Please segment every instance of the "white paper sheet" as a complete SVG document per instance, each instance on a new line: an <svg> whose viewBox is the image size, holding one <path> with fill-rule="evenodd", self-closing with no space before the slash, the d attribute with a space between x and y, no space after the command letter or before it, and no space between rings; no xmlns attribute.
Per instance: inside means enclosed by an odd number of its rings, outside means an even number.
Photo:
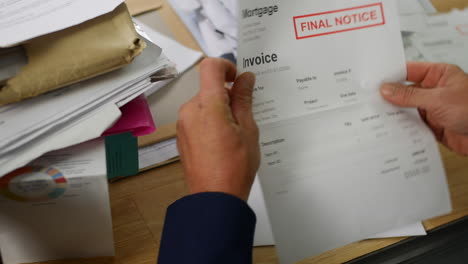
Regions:
<svg viewBox="0 0 468 264"><path fill-rule="evenodd" d="M199 6L195 6L195 4L192 4L190 9L186 8L187 4L183 4L178 0L169 0L169 2L177 14L181 19L187 28L188 28L192 35L196 40L198 44L205 53L209 56L220 56L214 53L208 49L207 45L201 33L198 25L202 18L197 11L200 6L199 0L191 0L187 3L195 3Z"/></svg>
<svg viewBox="0 0 468 264"><path fill-rule="evenodd" d="M18 0L14 1L6 0L0 0L0 47L5 47L12 46L33 38L67 28L76 25L114 10L124 0L101 0L97 1L91 0Z"/></svg>
<svg viewBox="0 0 468 264"><path fill-rule="evenodd" d="M462 68L464 71L468 72L468 35L465 36L459 33L447 32L440 32L436 34L432 33L417 33L411 36L412 42L428 61L435 62L455 64Z"/></svg>
<svg viewBox="0 0 468 264"><path fill-rule="evenodd" d="M418 222L413 224L408 225L389 231L380 233L370 237L368 238L373 239L377 239L386 238L396 237L417 236L422 236L427 235L427 233L422 223Z"/></svg>
<svg viewBox="0 0 468 264"><path fill-rule="evenodd" d="M5 264L27 263L67 258L87 258L114 255L111 217L106 174L105 149L103 140L97 140L74 147L50 153L36 160L23 169L23 173L7 176L0 186L0 248L3 260Z"/></svg>
<svg viewBox="0 0 468 264"><path fill-rule="evenodd" d="M181 11L189 13L194 12L200 9L201 8L201 4L199 0L174 0L173 2L177 4Z"/></svg>
<svg viewBox="0 0 468 264"><path fill-rule="evenodd" d="M178 42L156 31L141 21L137 18L133 20L135 20L141 28L148 36L150 40L161 48L165 56L172 62L176 64L176 68L179 73L183 73L201 59L203 55L202 53L191 49L184 46Z"/></svg>
<svg viewBox="0 0 468 264"><path fill-rule="evenodd" d="M431 33L444 32L463 33L463 27L468 25L467 19L468 15L468 8L463 10L454 10L448 13L442 13L431 15L420 13L401 15L400 17L401 31L417 32L426 33L433 32Z"/></svg>
<svg viewBox="0 0 468 264"><path fill-rule="evenodd" d="M234 53L232 45L230 46L226 36L223 34L219 33L214 25L211 20L207 19L203 19L198 22L198 26L202 36L210 53L215 55L215 57L219 57L225 54L230 53Z"/></svg>
<svg viewBox="0 0 468 264"><path fill-rule="evenodd" d="M257 83L254 92L254 116L260 126L260 142L263 157L259 175L281 263L290 263L379 233L450 212L451 204L443 167L434 137L414 109L400 109L390 105L381 98L379 87L383 82L403 81L406 76L406 68L396 4L393 0L374 1L364 0L351 1L339 0L308 1L302 0L268 3L258 0L241 0L239 24L240 32L238 66L239 72L251 71L257 74Z"/></svg>
<svg viewBox="0 0 468 264"><path fill-rule="evenodd" d="M269 219L261 186L257 177L253 185L248 202L249 205L256 214L257 221L254 239L254 246L266 246L275 245L273 234L271 228L271 224ZM418 222L409 225L405 225L388 231L379 233L368 237L370 239L374 239L396 237L418 236L422 236L427 234L422 222Z"/></svg>
<svg viewBox="0 0 468 264"><path fill-rule="evenodd" d="M264 246L275 245L273 234L271 230L271 226L266 208L262 189L257 176L252 187L248 202L249 205L255 213L257 221L254 239L254 246ZM145 147L139 149L139 168L143 169L179 156L175 138L174 138L156 144ZM390 231L380 233L368 238L383 238L394 237L417 236L426 235L426 232L421 222L419 222L406 226L401 227Z"/></svg>
<svg viewBox="0 0 468 264"><path fill-rule="evenodd" d="M399 14L407 14L420 13L424 13L425 11L424 9L418 0L398 0L397 2L398 6Z"/></svg>
<svg viewBox="0 0 468 264"><path fill-rule="evenodd" d="M219 0L231 14L233 17L237 19L238 11L238 0Z"/></svg>
<svg viewBox="0 0 468 264"><path fill-rule="evenodd" d="M431 0L418 0L418 1L421 5L425 11L426 13L431 14L437 13L437 10L434 5L433 5Z"/></svg>
<svg viewBox="0 0 468 264"><path fill-rule="evenodd" d="M268 214L265 203L263 192L259 181L257 176L253 184L249 198L248 203L251 208L255 212L257 221L255 232L254 241L254 246L264 246L275 245L274 239Z"/></svg>
<svg viewBox="0 0 468 264"><path fill-rule="evenodd" d="M40 137L31 142L25 147L16 149L7 155L0 158L0 162L2 165L0 168L0 175L3 176L8 172L25 165L31 161L50 151L56 150L84 142L99 137L102 133L113 125L121 115L121 112L115 104L107 104L87 114L72 122L66 124L66 126L58 130L52 132L45 136ZM89 129L91 127L94 129Z"/></svg>
<svg viewBox="0 0 468 264"><path fill-rule="evenodd" d="M233 38L237 38L237 24L236 17L232 15L229 9L219 0L215 1L211 0L199 0L203 8L203 13L212 23L216 31L222 32L228 35Z"/></svg>
<svg viewBox="0 0 468 264"><path fill-rule="evenodd" d="M430 1L431 0L399 0L397 1L399 13L401 15L409 14L422 13L428 13L428 14L437 12L436 11L436 10Z"/></svg>
<svg viewBox="0 0 468 264"><path fill-rule="evenodd" d="M463 10L455 10L449 13L433 15L429 16L424 14L414 14L402 16L402 30L406 31L405 45L410 44L413 46L408 49L408 54L410 53L417 58L419 53L426 60L432 62L438 62L456 64L468 72L468 53L466 52L468 45L468 9Z"/></svg>
<svg viewBox="0 0 468 264"><path fill-rule="evenodd" d="M174 63L177 70L179 74L183 74L203 57L202 53L191 49L184 46L178 42L156 31L141 21L137 18L133 18L137 25L136 28L139 33L146 37L161 48L170 61ZM173 80L165 81L155 84L146 92L146 96L150 96L166 85Z"/></svg>
<svg viewBox="0 0 468 264"><path fill-rule="evenodd" d="M403 41L405 53L406 60L409 61L426 61L426 59L419 49L415 46L411 38L411 36L415 33L411 32L402 32Z"/></svg>
<svg viewBox="0 0 468 264"><path fill-rule="evenodd" d="M178 154L176 139L172 138L149 146L143 147L138 149L139 163L139 169L144 169L152 166L169 160L179 156L179 152Z"/></svg>
<svg viewBox="0 0 468 264"><path fill-rule="evenodd" d="M234 8L234 4L228 1L217 0L213 1L189 0L191 1L181 0L168 0L176 12L195 38L202 49L208 56L215 57L219 57L226 54L232 54L237 55L237 48L236 41L237 31L235 18L230 8Z"/></svg>

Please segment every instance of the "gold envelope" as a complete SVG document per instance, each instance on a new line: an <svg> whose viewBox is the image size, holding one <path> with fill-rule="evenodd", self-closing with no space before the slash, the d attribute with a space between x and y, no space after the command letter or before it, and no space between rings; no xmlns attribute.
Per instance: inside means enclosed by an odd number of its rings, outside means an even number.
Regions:
<svg viewBox="0 0 468 264"><path fill-rule="evenodd" d="M18 75L6 81L5 85L0 88L0 105L11 103L35 96L112 71L131 63L134 58L139 55L146 46L145 42L138 36L125 4L122 4L113 11L109 13L70 28L36 38L23 44L28 60L28 64L22 68Z"/></svg>
<svg viewBox="0 0 468 264"><path fill-rule="evenodd" d="M466 0L431 0L432 3L436 9L440 12L448 12L452 10L454 8L464 9L464 8L468 7L468 1Z"/></svg>

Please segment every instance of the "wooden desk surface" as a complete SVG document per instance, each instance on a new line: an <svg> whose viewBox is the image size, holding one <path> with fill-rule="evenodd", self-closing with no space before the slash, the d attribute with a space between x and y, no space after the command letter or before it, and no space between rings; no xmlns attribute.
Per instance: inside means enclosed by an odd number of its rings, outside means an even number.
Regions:
<svg viewBox="0 0 468 264"><path fill-rule="evenodd" d="M55 261L46 263L83 264L108 264L112 263L129 264L155 264L157 257L166 208L173 202L187 194L187 190L183 178L183 171L180 163L174 163L164 167L154 170L111 184L110 189L116 257L85 260L63 261ZM445 148L441 148L450 187L454 210L452 214L425 221L424 226L429 230L468 215L468 158L458 156L449 152ZM315 264L322 263L330 264L345 262L400 241L405 238L392 238L390 239L366 240L348 245L305 260L299 263ZM185 27L168 5L165 0L163 6L159 11L178 40L188 46L199 50L198 46ZM254 248L254 263L263 264L269 264L278 263L274 247ZM460 6L468 6L468 0L442 0ZM446 10L441 0L434 0L435 5L442 11Z"/></svg>

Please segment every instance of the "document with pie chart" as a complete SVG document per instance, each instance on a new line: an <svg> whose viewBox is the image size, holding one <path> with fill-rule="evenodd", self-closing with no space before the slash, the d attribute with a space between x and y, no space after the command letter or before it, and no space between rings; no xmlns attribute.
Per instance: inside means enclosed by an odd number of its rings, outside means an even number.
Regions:
<svg viewBox="0 0 468 264"><path fill-rule="evenodd" d="M0 179L0 247L3 263L8 264L27 263L45 261L53 259L64 259L109 256L114 256L111 218L106 175L105 148L102 140L97 140L73 147L49 153L26 166L9 173Z"/></svg>

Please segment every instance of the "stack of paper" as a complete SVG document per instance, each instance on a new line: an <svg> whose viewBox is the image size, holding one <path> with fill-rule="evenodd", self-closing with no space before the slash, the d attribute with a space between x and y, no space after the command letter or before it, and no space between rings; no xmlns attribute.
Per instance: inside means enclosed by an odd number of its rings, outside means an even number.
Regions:
<svg viewBox="0 0 468 264"><path fill-rule="evenodd" d="M0 141L0 176L27 163L37 157L47 152L79 143L98 137L120 116L119 108L152 87L150 80L151 76L171 65L169 61L161 54L161 49L149 42L147 47L144 51L142 56L137 57L132 64L120 70L82 82L78 84L35 98L18 103L8 105L0 108L0 127L2 134Z"/></svg>
<svg viewBox="0 0 468 264"><path fill-rule="evenodd" d="M0 129L2 136L0 140L0 175L3 175L25 164L47 152L76 144L98 137L120 117L120 112L119 108L147 91L154 86L153 78L161 79L173 77L175 70L171 62L161 53L161 49L149 41L145 41L147 47L142 51L142 55L136 57L130 65L103 75L98 76L38 97L0 107ZM47 31L42 27L28 35L21 36L26 39L42 32L49 32L60 28L54 27L56 23L52 23ZM73 12L67 7L63 7L61 11L69 14L72 22L75 14L78 18L82 13ZM107 7L106 11L111 11L115 1L107 1L103 6ZM4 39L2 43L7 45L19 40L19 39ZM52 63L45 54L43 61L37 61L45 65ZM57 72L48 72L41 74L53 79ZM20 23L2 30L7 31L12 27L20 28L22 24ZM92 57L93 51L83 57ZM96 14L91 12L87 18ZM69 58L73 63L75 58ZM22 68L21 73L27 71ZM77 46L81 43L72 43ZM64 45L69 44L64 40ZM43 16L37 19L45 19ZM105 49L113 49L106 46ZM82 34L81 31L75 34ZM84 30L88 32L93 30Z"/></svg>
<svg viewBox="0 0 468 264"><path fill-rule="evenodd" d="M20 82L26 89L37 90L37 83L28 80L35 80L54 91L37 96L18 93L21 101L0 106L0 204L0 247L4 264L45 261L53 259L113 256L112 228L107 186L105 146L102 139L90 140L100 137L104 132L111 134L130 131L135 135L143 135L156 130L145 95L153 94L169 82L179 72L184 72L201 58L202 54L186 48L162 35L143 24L134 25L124 5L119 5L123 0L104 0L96 3L85 0L68 0L66 5L63 1L48 0L37 4L37 9L31 9L27 1L8 2L0 18L1 32L10 37L1 39L0 46L21 45L0 49L0 86L9 87ZM17 6L34 15L29 19L17 20ZM57 90L70 80L73 84ZM22 32L18 35L12 34L13 28ZM50 20L46 13L61 20ZM169 59L162 53L163 48ZM111 32L109 26L116 27Z"/></svg>

